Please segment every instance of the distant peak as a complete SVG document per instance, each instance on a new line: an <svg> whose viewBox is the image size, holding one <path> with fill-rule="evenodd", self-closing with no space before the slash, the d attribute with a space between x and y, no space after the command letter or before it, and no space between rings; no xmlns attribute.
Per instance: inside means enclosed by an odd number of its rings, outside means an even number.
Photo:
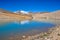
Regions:
<svg viewBox="0 0 60 40"><path fill-rule="evenodd" d="M22 11L19 12L24 13L29 13L26 11L20 10Z"/></svg>
<svg viewBox="0 0 60 40"><path fill-rule="evenodd" d="M53 13L60 13L60 10L55 10L57 11L50 12Z"/></svg>
<svg viewBox="0 0 60 40"><path fill-rule="evenodd" d="M14 12L15 13L19 13L28 14L30 12L27 11L19 10Z"/></svg>

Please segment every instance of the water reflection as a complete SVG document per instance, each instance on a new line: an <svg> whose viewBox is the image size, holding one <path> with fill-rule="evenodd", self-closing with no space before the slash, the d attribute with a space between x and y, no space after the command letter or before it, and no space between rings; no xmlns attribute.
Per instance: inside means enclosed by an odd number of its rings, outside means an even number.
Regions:
<svg viewBox="0 0 60 40"><path fill-rule="evenodd" d="M14 21L14 23L19 24L25 24L30 22L30 20L25 20L23 21Z"/></svg>
<svg viewBox="0 0 60 40"><path fill-rule="evenodd" d="M55 26L55 24L47 22L43 22L35 21L26 20L24 21L16 22L18 21L6 23L1 27L0 28L0 35L1 39L0 40L8 40L8 38L6 37L13 36L9 39L14 39L12 37L14 36L15 39L16 34L17 36L28 35L32 35L37 34L41 32L47 31L49 27L50 28ZM22 26L22 24L23 24L23 25ZM12 35L11 36L11 34L12 34ZM20 38L20 37L19 36L19 38Z"/></svg>
<svg viewBox="0 0 60 40"><path fill-rule="evenodd" d="M26 21L21 21L21 24L29 23L29 20L24 20Z"/></svg>

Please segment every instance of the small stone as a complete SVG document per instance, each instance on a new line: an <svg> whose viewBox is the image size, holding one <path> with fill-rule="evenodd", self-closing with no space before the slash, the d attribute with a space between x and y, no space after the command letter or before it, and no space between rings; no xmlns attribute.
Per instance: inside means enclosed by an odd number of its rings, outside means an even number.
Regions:
<svg viewBox="0 0 60 40"><path fill-rule="evenodd" d="M26 38L26 36L21 36L24 38Z"/></svg>

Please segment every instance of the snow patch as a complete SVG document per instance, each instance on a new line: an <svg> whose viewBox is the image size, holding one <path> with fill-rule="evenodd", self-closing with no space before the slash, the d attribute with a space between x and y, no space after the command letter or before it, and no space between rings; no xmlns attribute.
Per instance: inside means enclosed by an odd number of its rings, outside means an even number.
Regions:
<svg viewBox="0 0 60 40"><path fill-rule="evenodd" d="M26 14L30 13L28 11L18 10L20 11L16 11L13 13L19 13Z"/></svg>

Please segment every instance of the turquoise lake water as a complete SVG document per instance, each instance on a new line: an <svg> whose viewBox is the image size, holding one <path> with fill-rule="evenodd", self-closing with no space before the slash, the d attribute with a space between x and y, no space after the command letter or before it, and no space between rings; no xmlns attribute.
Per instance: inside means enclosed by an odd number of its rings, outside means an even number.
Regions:
<svg viewBox="0 0 60 40"><path fill-rule="evenodd" d="M47 29L55 26L55 24L47 22L39 22L35 21L31 21L29 22L28 22L24 24L11 22L9 23L5 23L4 25L0 25L0 40L6 39L7 40L6 37L10 36L11 34L15 35L19 34L20 35L31 34L35 34L49 30Z"/></svg>

